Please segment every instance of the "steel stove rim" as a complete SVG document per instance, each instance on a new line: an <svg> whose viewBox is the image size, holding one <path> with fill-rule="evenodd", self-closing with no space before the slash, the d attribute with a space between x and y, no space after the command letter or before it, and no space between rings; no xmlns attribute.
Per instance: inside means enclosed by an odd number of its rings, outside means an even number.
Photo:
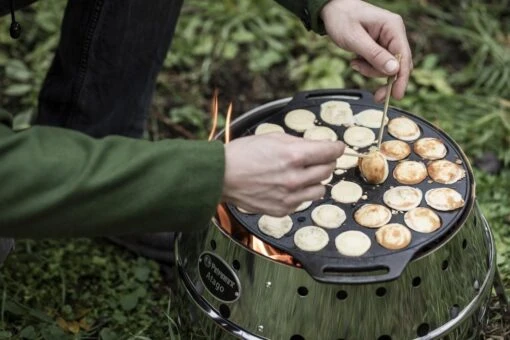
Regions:
<svg viewBox="0 0 510 340"><path fill-rule="evenodd" d="M461 324L480 308L487 294L490 294L496 270L496 252L493 234L487 220L483 214L480 214L482 221L482 227L484 228L485 240L488 246L488 270L484 280L478 292L468 305L464 309L459 312L457 316L446 323L431 331L425 336L416 338L413 340L431 340L436 339L447 334ZM187 293L198 308L208 315L213 322L231 334L246 340L269 340L270 338L261 337L248 332L244 330L219 314L205 299L195 292L194 287L181 264L182 259L179 253L178 243L183 234L181 232L175 240L175 255L178 273ZM278 264L285 265L285 263L279 262L258 253L246 247L234 240L238 244L255 255L263 257ZM232 239L230 235L223 230L218 224L216 219L213 220L214 225L226 236ZM475 202L475 208L480 209L477 202Z"/></svg>

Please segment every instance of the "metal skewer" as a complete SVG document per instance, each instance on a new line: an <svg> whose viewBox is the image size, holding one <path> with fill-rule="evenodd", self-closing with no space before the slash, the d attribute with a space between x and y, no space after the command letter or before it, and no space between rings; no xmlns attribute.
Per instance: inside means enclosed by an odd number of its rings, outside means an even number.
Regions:
<svg viewBox="0 0 510 340"><path fill-rule="evenodd" d="M383 113L381 122L381 126L379 130L378 141L377 146L377 150L379 150L381 145L383 135L384 131L385 121L387 117L387 113L389 105L389 101L391 96L392 88L394 82L397 78L397 74L393 76L389 76L387 80L387 90L384 105ZM397 53L396 57L399 64L400 64L401 59L401 55Z"/></svg>

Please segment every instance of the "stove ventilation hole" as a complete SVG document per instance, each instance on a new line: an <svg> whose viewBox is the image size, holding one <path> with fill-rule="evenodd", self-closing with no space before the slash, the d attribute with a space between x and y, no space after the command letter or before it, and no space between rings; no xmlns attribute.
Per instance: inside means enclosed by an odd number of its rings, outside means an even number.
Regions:
<svg viewBox="0 0 510 340"><path fill-rule="evenodd" d="M417 287L420 286L421 282L421 278L418 276L416 277L414 277L412 281L412 285L413 287Z"/></svg>
<svg viewBox="0 0 510 340"><path fill-rule="evenodd" d="M308 295L308 289L306 287L302 286L298 288L297 291L300 296L304 297Z"/></svg>
<svg viewBox="0 0 510 340"><path fill-rule="evenodd" d="M241 266L239 261L238 260L234 260L232 264L232 266L235 270L239 271Z"/></svg>
<svg viewBox="0 0 510 340"><path fill-rule="evenodd" d="M336 295L337 299L341 300L345 300L348 296L347 292L343 290L339 290L341 291L338 291Z"/></svg>
<svg viewBox="0 0 510 340"><path fill-rule="evenodd" d="M392 340L391 336L387 335L383 335L381 336L376 340Z"/></svg>
<svg viewBox="0 0 510 340"><path fill-rule="evenodd" d="M216 249L216 244L215 240L211 240L210 243L210 245L213 251L214 250Z"/></svg>
<svg viewBox="0 0 510 340"><path fill-rule="evenodd" d="M299 335L292 335L290 338L290 340L305 340L305 338L303 336Z"/></svg>
<svg viewBox="0 0 510 340"><path fill-rule="evenodd" d="M468 243L466 239L464 239L462 243L462 248L465 249L467 248Z"/></svg>
<svg viewBox="0 0 510 340"><path fill-rule="evenodd" d="M441 265L441 268L443 271L447 270L447 269L449 265L449 264L448 260L444 260Z"/></svg>
<svg viewBox="0 0 510 340"><path fill-rule="evenodd" d="M417 336L421 337L427 335L429 333L430 329L430 325L427 323L422 323L422 324L418 326L417 331Z"/></svg>
<svg viewBox="0 0 510 340"><path fill-rule="evenodd" d="M386 288L382 287L378 287L376 291L376 295L379 297L381 297L385 296L387 292Z"/></svg>
<svg viewBox="0 0 510 340"><path fill-rule="evenodd" d="M221 304L219 307L219 309L221 316L227 319L230 317L230 308L225 304Z"/></svg>
<svg viewBox="0 0 510 340"><path fill-rule="evenodd" d="M457 317L460 311L460 306L458 304L454 304L451 308L450 311L450 315L451 319L453 319Z"/></svg>

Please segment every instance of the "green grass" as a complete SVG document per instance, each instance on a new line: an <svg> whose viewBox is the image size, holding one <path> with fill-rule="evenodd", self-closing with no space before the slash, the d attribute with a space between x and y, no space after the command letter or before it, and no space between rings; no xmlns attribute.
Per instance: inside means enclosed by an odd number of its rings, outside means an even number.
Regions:
<svg viewBox="0 0 510 340"><path fill-rule="evenodd" d="M299 21L269 1L224 1L190 0L185 5L174 42L158 80L147 137L153 139L181 137L205 138L209 121L206 113L214 88L219 88L222 110L232 99L236 115L270 100L293 95L297 90L325 87L345 87L373 89L381 80L367 80L348 69L350 54L336 48L328 39L305 31ZM488 151L493 151L504 166L495 176L475 168L479 202L495 233L498 251L498 265L508 291L510 284L510 24L509 1L399 1L375 2L404 15L413 48L415 67L405 100L392 104L423 116L443 129L459 143L472 162ZM189 320L182 311L187 302L162 280L156 263L138 258L119 248L99 240L77 239L67 240L19 241L15 252L0 271L1 293L0 338L27 339L206 339L207 335ZM0 18L0 106L16 114L16 126L29 124L37 99L37 93L58 41L58 32L64 0L40 1L35 8L18 14L18 20L26 23L22 41L14 42L7 36L9 20ZM491 321L486 330L485 338L502 339L509 334L508 321L498 312L496 300L491 306Z"/></svg>

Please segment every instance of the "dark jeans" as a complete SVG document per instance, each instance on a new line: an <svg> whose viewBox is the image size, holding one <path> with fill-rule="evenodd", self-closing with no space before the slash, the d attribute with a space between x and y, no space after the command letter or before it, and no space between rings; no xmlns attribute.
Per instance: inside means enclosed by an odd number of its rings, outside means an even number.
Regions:
<svg viewBox="0 0 510 340"><path fill-rule="evenodd" d="M61 31L61 39L52 64L42 88L39 99L39 110L36 124L63 127L80 131L96 138L114 134L137 138L142 136L147 115L157 77L170 45L183 0L68 0ZM174 234L168 233L153 235L133 235L111 239L116 243L140 254L168 264L172 262L173 257L170 251Z"/></svg>
<svg viewBox="0 0 510 340"><path fill-rule="evenodd" d="M155 85L155 80L164 60L171 42L183 0L69 0L62 25L60 43L53 62L40 93L37 124L64 127L77 130L95 137L101 137L114 134L135 137L142 136L145 121Z"/></svg>

